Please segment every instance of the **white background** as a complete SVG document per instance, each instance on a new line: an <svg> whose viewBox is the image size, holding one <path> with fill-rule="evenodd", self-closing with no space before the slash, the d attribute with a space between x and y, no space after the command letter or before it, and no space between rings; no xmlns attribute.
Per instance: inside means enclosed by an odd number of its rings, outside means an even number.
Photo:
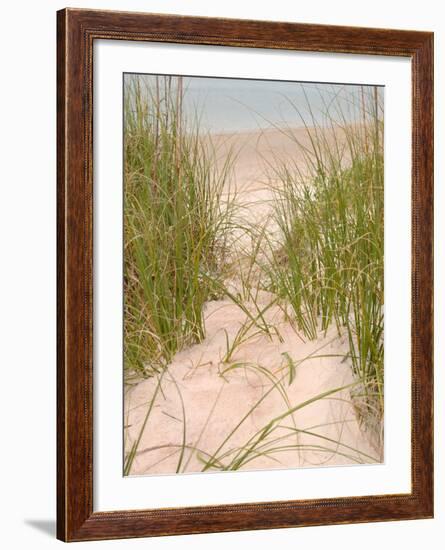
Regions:
<svg viewBox="0 0 445 550"><path fill-rule="evenodd" d="M1 321L2 395L0 401L2 425L2 451L0 455L1 487L1 544L6 548L28 548L45 549L54 547L55 483L55 162L55 10L66 6L61 1L7 3L2 8L2 51L1 120L2 196L0 213L2 248ZM158 539L89 543L103 548L142 547L149 544L152 549L178 549L190 544L196 550L209 548L242 548L252 545L265 549L277 544L284 548L306 547L311 548L374 549L379 546L388 547L398 544L408 550L421 547L438 548L445 534L444 447L443 403L445 398L445 377L441 368L444 362L445 342L440 336L445 331L444 302L445 267L442 236L445 230L443 181L445 173L443 120L443 98L445 94L444 65L445 18L440 9L443 2L428 0L422 2L375 0L371 4L345 0L304 2L277 0L271 1L207 0L83 1L77 0L76 7L84 7L322 23L431 30L436 32L436 173L436 247L436 520L204 535Z"/></svg>

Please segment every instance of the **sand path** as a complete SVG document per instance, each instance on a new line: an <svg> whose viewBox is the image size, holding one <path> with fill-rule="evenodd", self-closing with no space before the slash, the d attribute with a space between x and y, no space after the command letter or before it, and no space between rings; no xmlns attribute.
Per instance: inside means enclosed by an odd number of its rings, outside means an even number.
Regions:
<svg viewBox="0 0 445 550"><path fill-rule="evenodd" d="M333 328L313 341L306 341L290 324L270 293L260 292L257 298L257 306L264 310L265 320L277 330L270 334L250 322L249 311L255 316L256 307L246 299L244 312L229 299L208 302L204 310L206 334L205 341L179 352L161 377L148 379L127 390L125 399L126 449L137 439L149 409L150 413L142 435L131 471L134 475L208 471L216 469L263 469L379 462L381 457L359 425L350 397L350 385L354 383L350 362L344 358L348 350L347 338L339 336ZM263 163L273 163L276 155L292 157L296 162L294 143L277 131L271 129L261 137L252 133L218 137L221 163L230 146L238 151L233 176L226 191L226 198L230 198L235 191L240 214L246 223L265 223L271 235L277 236L277 229L270 221L272 192L263 179ZM249 243L238 238L235 255L241 253ZM242 340L230 356L231 344L238 339Z"/></svg>

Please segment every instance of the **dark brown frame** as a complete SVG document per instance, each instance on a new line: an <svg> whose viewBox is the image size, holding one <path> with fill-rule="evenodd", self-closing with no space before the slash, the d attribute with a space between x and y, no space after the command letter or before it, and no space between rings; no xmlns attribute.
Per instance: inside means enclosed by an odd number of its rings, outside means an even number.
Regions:
<svg viewBox="0 0 445 550"><path fill-rule="evenodd" d="M433 153L433 33L425 32L160 15L151 14L65 9L57 13L57 93L58 255L58 387L57 537L65 541L103 539L276 528L299 526L426 518L433 517ZM165 42L324 52L336 52L410 57L412 64L412 448L412 493L402 494L178 508L107 512L93 512L93 242L92 226L93 208L92 126L93 113L92 92L93 42L98 39Z"/></svg>

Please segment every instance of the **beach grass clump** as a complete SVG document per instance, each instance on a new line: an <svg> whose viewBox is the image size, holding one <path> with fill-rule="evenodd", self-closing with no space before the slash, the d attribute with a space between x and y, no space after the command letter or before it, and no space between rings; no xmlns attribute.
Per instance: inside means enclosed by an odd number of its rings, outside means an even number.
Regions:
<svg viewBox="0 0 445 550"><path fill-rule="evenodd" d="M212 157L212 148L200 133L198 116L193 120L186 120L182 106L184 91L182 77L154 77L145 81L133 76L125 80L124 121L124 330L124 360L126 374L149 375L166 365L178 350L204 339L203 304L219 291L213 281L220 281L230 207L222 209L220 198L231 159L218 169Z"/></svg>
<svg viewBox="0 0 445 550"><path fill-rule="evenodd" d="M275 218L283 237L280 246L272 245L267 269L270 288L286 303L290 304L294 321L307 338L316 339L320 331L325 331L334 322L340 334L347 333L353 370L361 382L369 408L380 418L383 414L383 355L384 256L383 119L377 91L368 87L362 94L362 115L354 122L349 122L339 109L333 114L326 110L323 126L314 117L310 126L306 124L307 143L301 144L297 136L286 130L286 134L294 141L305 161L298 166L283 162L274 168L273 179L279 182L275 187ZM330 105L331 110L336 108L334 100Z"/></svg>

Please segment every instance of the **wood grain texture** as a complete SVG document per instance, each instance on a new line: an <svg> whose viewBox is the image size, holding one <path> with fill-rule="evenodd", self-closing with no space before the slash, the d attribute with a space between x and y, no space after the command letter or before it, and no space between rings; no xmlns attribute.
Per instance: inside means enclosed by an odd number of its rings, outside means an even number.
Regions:
<svg viewBox="0 0 445 550"><path fill-rule="evenodd" d="M58 344L57 537L64 541L120 538L344 523L426 518L433 516L433 210L433 34L425 32L359 28L146 14L67 9L57 13L57 90L58 256ZM93 513L93 477L92 464L93 442L93 272L92 89L93 41L99 38L294 50L399 56L409 57L412 61L412 154L412 490L410 494L226 505L221 506Z"/></svg>

